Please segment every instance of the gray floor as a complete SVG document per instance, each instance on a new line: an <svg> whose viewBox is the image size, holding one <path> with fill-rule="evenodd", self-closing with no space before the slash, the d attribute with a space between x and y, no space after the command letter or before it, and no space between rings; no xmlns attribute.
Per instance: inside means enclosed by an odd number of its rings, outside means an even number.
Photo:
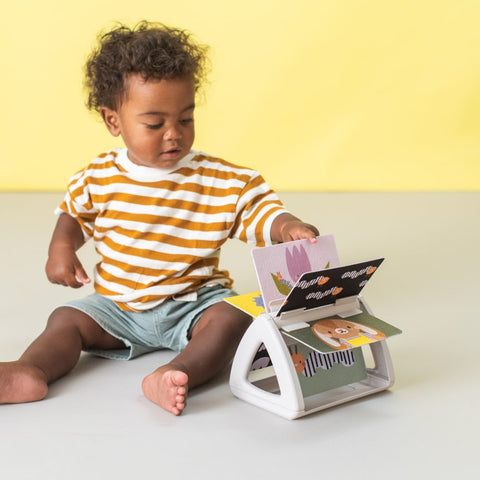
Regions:
<svg viewBox="0 0 480 480"><path fill-rule="evenodd" d="M0 475L2 479L156 478L198 479L351 478L477 478L480 471L478 460L480 419L478 402L480 377L477 347L480 262L480 193L282 194L282 199L294 213L336 237L342 264L384 256L386 260L363 294L377 316L405 331L388 341L398 380L391 390L290 422L235 398L229 391L227 372L211 384L191 393L185 414L176 418L145 400L139 387L143 376L173 356L168 352L154 353L128 363L104 360L85 355L71 375L53 385L46 401L22 405L0 406ZM41 330L50 311L61 301L87 293L49 285L43 272L49 238L55 219L51 213L61 194L0 194L0 264L2 268L0 315L0 360L14 359ZM258 289L248 247L233 241L224 250L223 263L237 279L237 290L244 293ZM89 244L80 253L89 270L96 260Z"/></svg>

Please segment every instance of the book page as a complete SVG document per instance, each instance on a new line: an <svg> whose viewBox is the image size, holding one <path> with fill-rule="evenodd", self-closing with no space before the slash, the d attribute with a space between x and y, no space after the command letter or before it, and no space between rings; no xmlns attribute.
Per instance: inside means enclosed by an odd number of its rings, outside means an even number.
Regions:
<svg viewBox="0 0 480 480"><path fill-rule="evenodd" d="M271 312L271 301L280 301L288 295L299 278L306 272L339 266L340 264L333 235L317 236L317 242L313 243L308 239L289 242L271 246L253 249L252 254L256 272L266 311Z"/></svg>

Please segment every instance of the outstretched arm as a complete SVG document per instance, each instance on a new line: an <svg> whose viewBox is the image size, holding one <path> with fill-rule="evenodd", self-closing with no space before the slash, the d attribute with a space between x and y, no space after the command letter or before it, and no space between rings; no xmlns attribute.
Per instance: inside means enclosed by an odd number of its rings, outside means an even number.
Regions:
<svg viewBox="0 0 480 480"><path fill-rule="evenodd" d="M271 237L272 241L281 243L293 240L305 239L309 239L312 243L316 242L316 238L319 234L319 232L315 226L303 222L299 219L289 213L281 213L273 222L271 232Z"/></svg>
<svg viewBox="0 0 480 480"><path fill-rule="evenodd" d="M86 273L75 252L84 244L84 238L83 233L79 224L75 219L66 213L62 213L59 217L50 243L46 268L46 274L51 283L78 288L85 284L90 283L90 279Z"/></svg>

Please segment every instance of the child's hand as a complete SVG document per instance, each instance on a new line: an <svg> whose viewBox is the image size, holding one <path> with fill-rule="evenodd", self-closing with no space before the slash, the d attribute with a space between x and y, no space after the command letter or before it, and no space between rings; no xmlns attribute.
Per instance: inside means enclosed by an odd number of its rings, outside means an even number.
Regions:
<svg viewBox="0 0 480 480"><path fill-rule="evenodd" d="M46 265L46 273L50 282L74 288L79 288L91 282L76 254L72 249L64 247L65 248L59 247L52 249Z"/></svg>
<svg viewBox="0 0 480 480"><path fill-rule="evenodd" d="M84 242L82 231L78 222L73 217L63 212L59 217L52 238L49 248L49 254L46 266L46 274L51 283L78 288L91 282L75 252Z"/></svg>
<svg viewBox="0 0 480 480"><path fill-rule="evenodd" d="M304 223L298 220L291 220L283 225L280 231L281 241L286 242L294 240L306 239L310 239L311 243L316 243L316 238L319 234L317 228L312 225Z"/></svg>
<svg viewBox="0 0 480 480"><path fill-rule="evenodd" d="M314 226L303 222L289 213L283 213L274 220L271 231L271 237L274 242L286 242L294 240L309 239L312 243L316 243L316 238L319 234L318 229Z"/></svg>

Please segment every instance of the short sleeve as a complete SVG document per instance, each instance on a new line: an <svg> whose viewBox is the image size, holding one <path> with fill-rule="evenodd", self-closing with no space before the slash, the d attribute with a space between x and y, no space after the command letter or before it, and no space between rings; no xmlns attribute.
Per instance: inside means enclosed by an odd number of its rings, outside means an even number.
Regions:
<svg viewBox="0 0 480 480"><path fill-rule="evenodd" d="M70 180L68 185L67 192L62 203L54 210L56 214L66 213L75 218L81 226L85 239L87 239L93 236L95 220L99 211L94 206L89 190L88 179L85 169L73 176Z"/></svg>
<svg viewBox="0 0 480 480"><path fill-rule="evenodd" d="M267 246L272 244L271 233L271 229L274 219L279 215L287 212L278 196L268 185L258 172L253 172L251 179L245 186L238 197L236 208L236 221L231 236L232 237L257 246Z"/></svg>

